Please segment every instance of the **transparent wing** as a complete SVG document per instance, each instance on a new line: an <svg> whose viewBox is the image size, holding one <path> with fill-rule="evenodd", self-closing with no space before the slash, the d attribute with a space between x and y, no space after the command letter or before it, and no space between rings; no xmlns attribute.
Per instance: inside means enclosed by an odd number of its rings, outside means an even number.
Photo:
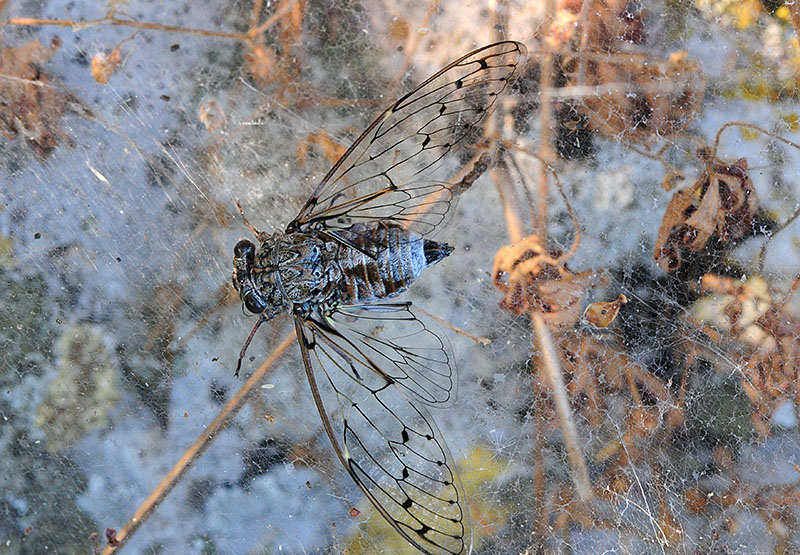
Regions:
<svg viewBox="0 0 800 555"><path fill-rule="evenodd" d="M499 94L509 88L526 53L526 47L521 43L506 41L482 47L454 61L395 102L369 126L329 171L288 229L293 231L315 227L346 227L357 221L372 220L392 220L402 225L411 224L414 230L423 235L431 232L442 221L450 206L452 195L449 184L423 179L459 142L476 135L480 121L491 111Z"/></svg>
<svg viewBox="0 0 800 555"><path fill-rule="evenodd" d="M308 379L326 431L338 456L350 475L381 514L406 540L423 552L439 554L464 552L468 522L452 460L443 439L423 405L447 399L451 386L450 362L441 341L414 316L409 305L373 305L369 307L344 307L329 315L314 315L304 320L296 316L295 322Z"/></svg>

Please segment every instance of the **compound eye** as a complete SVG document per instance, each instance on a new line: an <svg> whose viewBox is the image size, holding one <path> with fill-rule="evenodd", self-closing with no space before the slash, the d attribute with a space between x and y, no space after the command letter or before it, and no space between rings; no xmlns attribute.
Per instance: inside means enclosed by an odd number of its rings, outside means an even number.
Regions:
<svg viewBox="0 0 800 555"><path fill-rule="evenodd" d="M241 240L235 245L234 250L234 257L238 259L244 259L248 263L252 263L254 258L255 247L253 243L247 240Z"/></svg>
<svg viewBox="0 0 800 555"><path fill-rule="evenodd" d="M252 313L257 314L261 314L266 308L266 303L252 294L248 294L244 296L243 301L246 309Z"/></svg>

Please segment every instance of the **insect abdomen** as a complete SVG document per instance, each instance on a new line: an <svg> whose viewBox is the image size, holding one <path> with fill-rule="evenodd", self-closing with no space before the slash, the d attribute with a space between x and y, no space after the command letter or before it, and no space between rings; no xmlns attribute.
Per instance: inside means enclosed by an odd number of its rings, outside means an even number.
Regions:
<svg viewBox="0 0 800 555"><path fill-rule="evenodd" d="M356 226L343 235L361 250L343 248L338 261L342 271L342 281L339 287L343 302L350 304L367 303L382 299L393 297L405 291L419 276L425 269L450 254L453 248L446 244L429 240L398 226L369 224L364 226Z"/></svg>

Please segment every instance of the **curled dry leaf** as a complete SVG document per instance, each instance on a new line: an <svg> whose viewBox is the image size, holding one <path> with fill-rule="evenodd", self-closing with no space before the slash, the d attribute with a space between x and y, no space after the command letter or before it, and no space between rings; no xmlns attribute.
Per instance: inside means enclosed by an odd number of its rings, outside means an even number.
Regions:
<svg viewBox="0 0 800 555"><path fill-rule="evenodd" d="M0 132L8 138L22 136L27 142L41 157L45 157L53 151L63 135L59 125L70 97L60 92L51 79L42 71L42 67L54 54L60 45L60 41L56 36L48 48L38 41L31 41L17 48L0 47L0 74L5 75L0 81Z"/></svg>
<svg viewBox="0 0 800 555"><path fill-rule="evenodd" d="M575 324L580 318L581 303L593 275L592 271L576 274L567 269L559 251L547 251L540 243L538 236L534 234L519 243L502 247L496 254L493 271L493 284L505 295L499 306L517 315L534 311L540 312L549 326L556 331Z"/></svg>
<svg viewBox="0 0 800 555"><path fill-rule="evenodd" d="M616 318L622 305L627 303L627 298L621 293L618 298L613 301L600 302L590 303L584 312L583 317L588 323L597 328L604 328L610 325Z"/></svg>
<svg viewBox="0 0 800 555"><path fill-rule="evenodd" d="M744 282L724 276L706 275L701 279L701 289L710 294L698 300L691 309L691 319L696 326L702 328L709 326L723 334L707 333L717 343L735 341L739 349L726 349L726 361L717 361L725 366L719 370L726 373L731 358L735 359L742 374L742 386L750 401L753 408L752 420L755 428L763 436L769 435L771 415L781 402L791 398L800 409L800 390L797 379L800 374L800 320L773 302L767 282L761 277L751 278Z"/></svg>
<svg viewBox="0 0 800 555"><path fill-rule="evenodd" d="M121 62L121 57L119 47L115 47L110 54L106 54L101 52L96 54L93 58L91 64L91 71L92 75L97 82L101 84L106 84Z"/></svg>
<svg viewBox="0 0 800 555"><path fill-rule="evenodd" d="M715 235L728 244L742 236L749 229L759 204L752 182L747 174L747 160L742 158L729 165L719 161L709 163L699 180L690 188L675 193L668 206L659 231L655 249L654 257L663 270L670 272L680 267L685 250L701 251L711 237Z"/></svg>

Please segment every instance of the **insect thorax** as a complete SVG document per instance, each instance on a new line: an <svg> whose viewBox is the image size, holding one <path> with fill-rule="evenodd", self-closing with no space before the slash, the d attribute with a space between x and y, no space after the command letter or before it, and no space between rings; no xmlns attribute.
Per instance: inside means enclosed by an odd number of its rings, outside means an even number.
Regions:
<svg viewBox="0 0 800 555"><path fill-rule="evenodd" d="M329 309L340 303L349 304L369 303L396 296L406 290L424 269L448 255L452 249L448 245L428 240L397 225L371 222L366 224L356 224L345 230L324 230L271 235L261 243L255 255L251 272L254 289L268 303L267 315L272 316L283 310L309 312L318 308Z"/></svg>
<svg viewBox="0 0 800 555"><path fill-rule="evenodd" d="M282 310L294 310L335 301L335 286L341 276L335 261L338 248L337 244L326 240L315 233L292 233L285 235L276 232L261 243L255 255L252 273L254 286L257 290L276 312Z"/></svg>

